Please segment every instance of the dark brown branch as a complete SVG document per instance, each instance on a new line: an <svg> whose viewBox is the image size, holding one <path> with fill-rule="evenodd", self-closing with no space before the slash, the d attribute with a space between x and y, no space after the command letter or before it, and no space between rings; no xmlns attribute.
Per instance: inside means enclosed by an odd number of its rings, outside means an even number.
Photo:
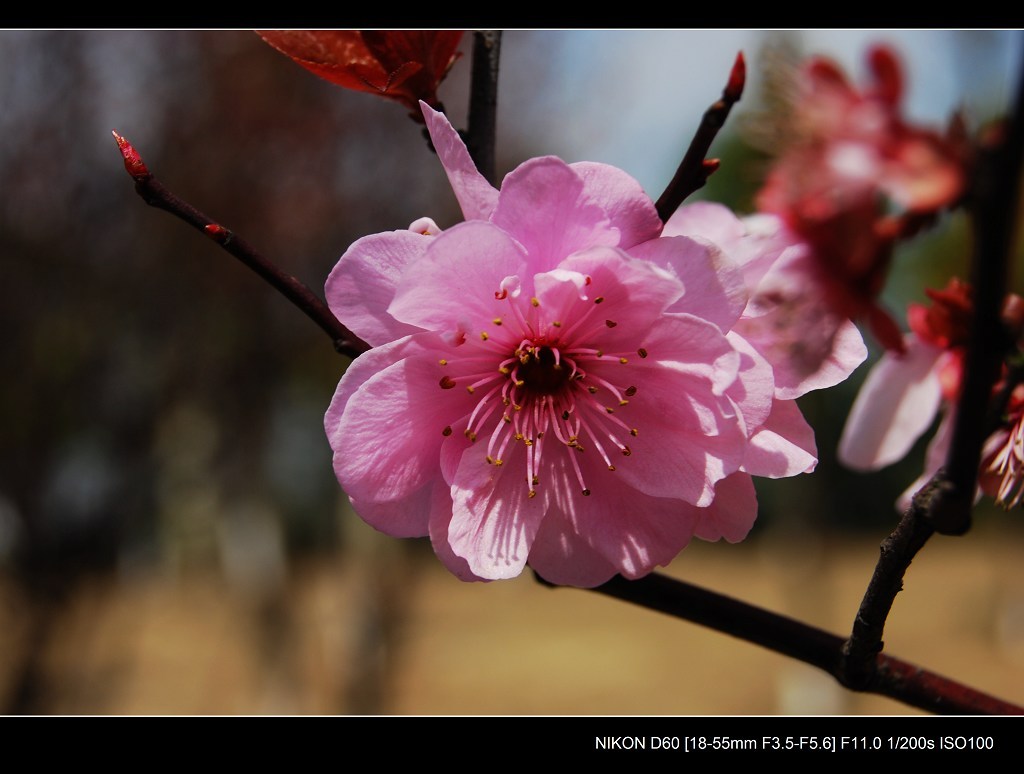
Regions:
<svg viewBox="0 0 1024 774"><path fill-rule="evenodd" d="M501 31L479 31L474 33L468 126L465 136L468 150L480 173L492 185L496 185L496 132L497 86L499 66Z"/></svg>
<svg viewBox="0 0 1024 774"><path fill-rule="evenodd" d="M974 225L974 251L972 259L973 313L968 348L963 369L964 379L957 405L951 444L946 463L951 490L928 515L938 533L957 535L969 530L982 449L989 430L986 420L989 413L993 387L999 377L1001 363L1011 342L1000 317L1007 290L1007 278L1018 210L1020 173L1024 154L1024 77L1023 73L1019 80L1017 97L1003 137L992 147L983 149L977 167L970 202Z"/></svg>
<svg viewBox="0 0 1024 774"><path fill-rule="evenodd" d="M369 345L346 328L334 315L324 302L297 278L284 272L245 241L174 194L152 175L137 152L128 141L114 131L114 135L123 156L126 169L135 182L136 191L147 204L167 211L205 234L261 277L302 311L330 336L337 351L353 358L370 349Z"/></svg>
<svg viewBox="0 0 1024 774"><path fill-rule="evenodd" d="M704 114L700 124L671 182L656 203L657 212L663 222L667 221L685 199L705 185L708 178L720 165L717 159L705 159L713 141L724 124L733 105L741 98L745 82L745 61L741 51L736 59L721 98L710 106Z"/></svg>
<svg viewBox="0 0 1024 774"><path fill-rule="evenodd" d="M853 690L882 695L921 709L944 714L1024 714L1024 709L903 661L884 655L877 655L870 680L857 685L846 683L843 668L843 639L826 631L687 583L655 573L632 582L618 577L592 590L711 628L794 658L822 669Z"/></svg>
<svg viewBox="0 0 1024 774"><path fill-rule="evenodd" d="M910 506L895 529L880 545L880 556L863 598L852 628L850 639L843 645L842 682L856 689L869 684L876 678L877 656L882 651L884 626L896 597L903 587L903 576L917 553L935 532L925 517L935 499L947 496L950 488L943 469L915 495Z"/></svg>

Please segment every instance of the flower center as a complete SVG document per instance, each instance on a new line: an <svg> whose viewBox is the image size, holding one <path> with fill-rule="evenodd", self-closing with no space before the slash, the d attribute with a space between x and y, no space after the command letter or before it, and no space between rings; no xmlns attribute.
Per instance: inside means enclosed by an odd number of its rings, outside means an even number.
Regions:
<svg viewBox="0 0 1024 774"><path fill-rule="evenodd" d="M441 389L463 388L476 399L463 432L471 443L482 442L486 463L501 467L519 445L525 450L525 483L532 499L543 484L544 470L552 470L544 460L552 454L565 454L583 496L591 494L583 469L594 470L593 461L613 473L617 469L612 459L633 455L628 442L639 432L625 422L618 412L625 409L638 388L626 381L633 352L607 352L595 346L616 323L592 313L605 300L600 295L584 305L565 306L554 319L535 297L526 307L503 289L495 293L496 300L509 300L509 315L493 319L491 326L477 337L459 337L454 346L462 350L455 373L444 373L438 382ZM641 347L634 352L642 359L649 354ZM440 360L443 371L449 370L449 359ZM451 435L452 427L447 425L441 433Z"/></svg>
<svg viewBox="0 0 1024 774"><path fill-rule="evenodd" d="M542 346L534 349L532 353L526 353L527 359L519 366L517 376L524 382L524 386L527 391L535 395L554 395L562 391L563 387L568 383L571 371L562 363L556 361L555 354L551 347Z"/></svg>

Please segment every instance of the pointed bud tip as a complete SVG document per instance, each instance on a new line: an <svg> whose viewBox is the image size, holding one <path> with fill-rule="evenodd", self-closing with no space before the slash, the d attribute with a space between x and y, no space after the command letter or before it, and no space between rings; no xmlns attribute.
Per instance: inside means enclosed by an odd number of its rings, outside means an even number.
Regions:
<svg viewBox="0 0 1024 774"><path fill-rule="evenodd" d="M133 178L137 180L150 177L150 172L136 150L124 137L120 135L113 129L112 134L116 142L123 157L126 170Z"/></svg>
<svg viewBox="0 0 1024 774"><path fill-rule="evenodd" d="M744 89L746 76L746 68L745 59L742 51L739 51L730 73L729 79L724 92L726 98L733 102L738 101L741 97Z"/></svg>

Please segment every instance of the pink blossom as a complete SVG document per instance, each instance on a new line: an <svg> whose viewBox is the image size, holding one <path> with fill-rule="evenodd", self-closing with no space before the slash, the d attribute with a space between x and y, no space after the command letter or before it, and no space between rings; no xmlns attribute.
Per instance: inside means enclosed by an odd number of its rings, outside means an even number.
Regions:
<svg viewBox="0 0 1024 774"><path fill-rule="evenodd" d="M953 406L960 387L963 357L971 306L969 286L953 278L943 291L927 290L933 303L929 306L912 304L907 311L911 332L905 335L905 352L886 351L868 375L853 405L841 438L838 453L841 463L855 470L870 471L889 466L903 458L918 439L927 431L941 410L943 418L927 450L924 472L899 498L896 508L903 510L909 505L911 496L932 478L945 461L951 440L954 414Z"/></svg>
<svg viewBox="0 0 1024 774"><path fill-rule="evenodd" d="M351 364L324 419L338 478L360 516L380 530L396 536L430 536L438 557L463 580L513 578L528 564L551 583L597 586L617 573L633 579L669 562L692 538L742 540L755 520L757 504L750 475L787 476L811 470L816 463L813 435L793 401L779 397L771 363L733 328L748 303L744 274L713 242L681 236L665 237L653 203L632 178L617 168L595 163L568 164L554 157L532 158L510 173L497 191L479 175L460 139L442 115L424 106L426 125L467 221L444 231L425 218L408 230L372 235L353 243L329 277L326 290L331 308L351 329L375 347Z"/></svg>
<svg viewBox="0 0 1024 774"><path fill-rule="evenodd" d="M788 133L793 141L783 149L758 196L758 209L779 215L811 248L811 257L818 265L824 293L839 317L864 317L881 344L897 351L903 345L898 326L876 300L884 284L896 240L923 227L936 212L956 202L962 194L965 177L966 152L956 130L946 136L908 123L899 112L903 88L900 64L892 51L880 45L869 52L872 80L858 92L834 63L824 58L812 58L798 74L797 93Z"/></svg>
<svg viewBox="0 0 1024 774"><path fill-rule="evenodd" d="M983 450L979 483L982 490L1008 509L1019 505L1024 499L1024 385L1017 385L1008 402L1006 423L988 439Z"/></svg>
<svg viewBox="0 0 1024 774"><path fill-rule="evenodd" d="M747 304L732 330L746 339L773 367L776 399L791 400L812 390L826 388L845 380L868 356L861 335L850 319L837 313L827 299L819 269L811 254L811 248L774 215L756 215L741 220L724 206L711 203L698 203L680 208L666 223L663 236L683 234L713 242L728 254L740 270L749 295Z"/></svg>

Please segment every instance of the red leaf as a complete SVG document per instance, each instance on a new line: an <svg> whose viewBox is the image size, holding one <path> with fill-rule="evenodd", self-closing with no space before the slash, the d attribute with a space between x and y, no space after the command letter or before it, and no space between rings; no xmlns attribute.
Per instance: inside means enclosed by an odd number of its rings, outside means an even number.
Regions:
<svg viewBox="0 0 1024 774"><path fill-rule="evenodd" d="M375 94L398 101L410 108L413 116L422 122L417 103L422 99L436 109L440 106L436 90L458 56L456 49L463 33L459 31L256 31L267 43L315 74L345 88Z"/></svg>

